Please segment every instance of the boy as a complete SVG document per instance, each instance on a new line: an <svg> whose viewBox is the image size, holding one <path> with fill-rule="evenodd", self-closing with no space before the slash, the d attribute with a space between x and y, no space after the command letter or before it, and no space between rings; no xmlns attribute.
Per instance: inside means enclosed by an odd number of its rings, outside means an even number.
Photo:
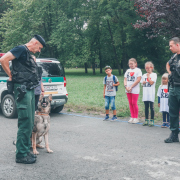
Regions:
<svg viewBox="0 0 180 180"><path fill-rule="evenodd" d="M104 120L105 121L109 119L109 103L111 104L111 108L113 111L113 118L111 120L113 121L117 119L116 115L115 98L116 94L117 86L121 85L120 84L116 76L115 76L111 74L112 72L112 68L110 66L106 66L105 69L105 73L107 74L106 78L105 76L103 81L104 87L104 91L103 96L105 99L105 104L106 116Z"/></svg>

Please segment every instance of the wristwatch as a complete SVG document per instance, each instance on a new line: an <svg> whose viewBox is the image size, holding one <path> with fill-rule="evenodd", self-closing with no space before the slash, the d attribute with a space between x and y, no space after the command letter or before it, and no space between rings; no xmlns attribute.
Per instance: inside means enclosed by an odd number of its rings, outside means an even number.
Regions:
<svg viewBox="0 0 180 180"><path fill-rule="evenodd" d="M127 86L128 85L124 85L125 89Z"/></svg>

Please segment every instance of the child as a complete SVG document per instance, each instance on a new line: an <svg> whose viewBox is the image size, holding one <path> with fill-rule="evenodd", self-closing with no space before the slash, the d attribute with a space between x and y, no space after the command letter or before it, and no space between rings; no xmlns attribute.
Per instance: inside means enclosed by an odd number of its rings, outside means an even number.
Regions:
<svg viewBox="0 0 180 180"><path fill-rule="evenodd" d="M105 69L105 71L107 75L106 78L105 76L103 82L104 86L104 90L103 97L105 98L105 102L106 118L105 116L104 120L108 120L109 118L109 103L111 104L111 108L113 111L113 118L111 120L113 121L117 119L116 114L115 100L116 92L116 87L120 84L116 76L115 76L111 74L112 72L112 68L110 66L106 66Z"/></svg>
<svg viewBox="0 0 180 180"><path fill-rule="evenodd" d="M161 127L164 128L170 127L169 126L169 113L168 98L169 94L168 89L168 73L164 73L162 77L161 85L160 85L157 93L158 99L158 107L160 107L160 112L162 112L163 118L163 123ZM166 120L167 117L167 122Z"/></svg>
<svg viewBox="0 0 180 180"><path fill-rule="evenodd" d="M131 116L130 120L127 122L132 123L137 123L139 122L138 117L138 107L137 103L139 95L140 90L139 83L141 79L142 75L141 69L137 68L137 63L136 59L132 58L130 59L129 60L129 65L130 69L127 70L124 76L124 85L126 92L129 103L129 105Z"/></svg>
<svg viewBox="0 0 180 180"><path fill-rule="evenodd" d="M147 73L142 76L142 78L141 82L143 86L143 97L142 101L144 101L145 109L145 123L143 123L143 126L145 126L149 125L150 127L153 126L154 126L154 109L155 91L155 86L157 78L157 74L155 73L153 73L154 67L153 63L149 61L145 63L145 69ZM150 124L149 121L149 107L150 106L151 111L151 115Z"/></svg>

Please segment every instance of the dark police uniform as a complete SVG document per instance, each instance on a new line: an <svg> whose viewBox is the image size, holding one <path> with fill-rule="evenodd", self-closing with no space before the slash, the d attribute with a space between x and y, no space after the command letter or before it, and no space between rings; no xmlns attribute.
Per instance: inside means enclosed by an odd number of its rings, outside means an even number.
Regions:
<svg viewBox="0 0 180 180"><path fill-rule="evenodd" d="M170 84L169 91L169 102L168 100L169 106L170 124L170 130L172 131L172 135L171 133L170 138L166 139L165 142L169 142L170 139L170 142L177 142L179 141L178 137L179 129L179 117L180 99L180 54L176 54L172 56L172 57L168 62L170 66L171 76Z"/></svg>
<svg viewBox="0 0 180 180"><path fill-rule="evenodd" d="M34 123L35 104L34 87L38 84L39 80L38 75L38 68L36 63L32 57L31 58L30 52L26 46L25 45L21 45L16 47L9 51L17 58L12 61L12 80L14 83L14 96L15 96L18 115L18 130L17 134L16 151L16 158L21 158L27 156L27 155L30 151L31 142L30 139ZM18 86L20 89L23 84L26 88L25 89L25 94L23 98L19 100L17 100L19 95Z"/></svg>

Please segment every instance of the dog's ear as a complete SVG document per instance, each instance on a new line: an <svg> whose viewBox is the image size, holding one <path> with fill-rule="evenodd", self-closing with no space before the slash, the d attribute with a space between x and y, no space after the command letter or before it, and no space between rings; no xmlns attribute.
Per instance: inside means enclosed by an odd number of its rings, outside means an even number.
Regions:
<svg viewBox="0 0 180 180"><path fill-rule="evenodd" d="M42 100L44 96L41 94L39 100L40 102Z"/></svg>
<svg viewBox="0 0 180 180"><path fill-rule="evenodd" d="M49 97L48 97L51 102L52 100L52 94L49 94Z"/></svg>

